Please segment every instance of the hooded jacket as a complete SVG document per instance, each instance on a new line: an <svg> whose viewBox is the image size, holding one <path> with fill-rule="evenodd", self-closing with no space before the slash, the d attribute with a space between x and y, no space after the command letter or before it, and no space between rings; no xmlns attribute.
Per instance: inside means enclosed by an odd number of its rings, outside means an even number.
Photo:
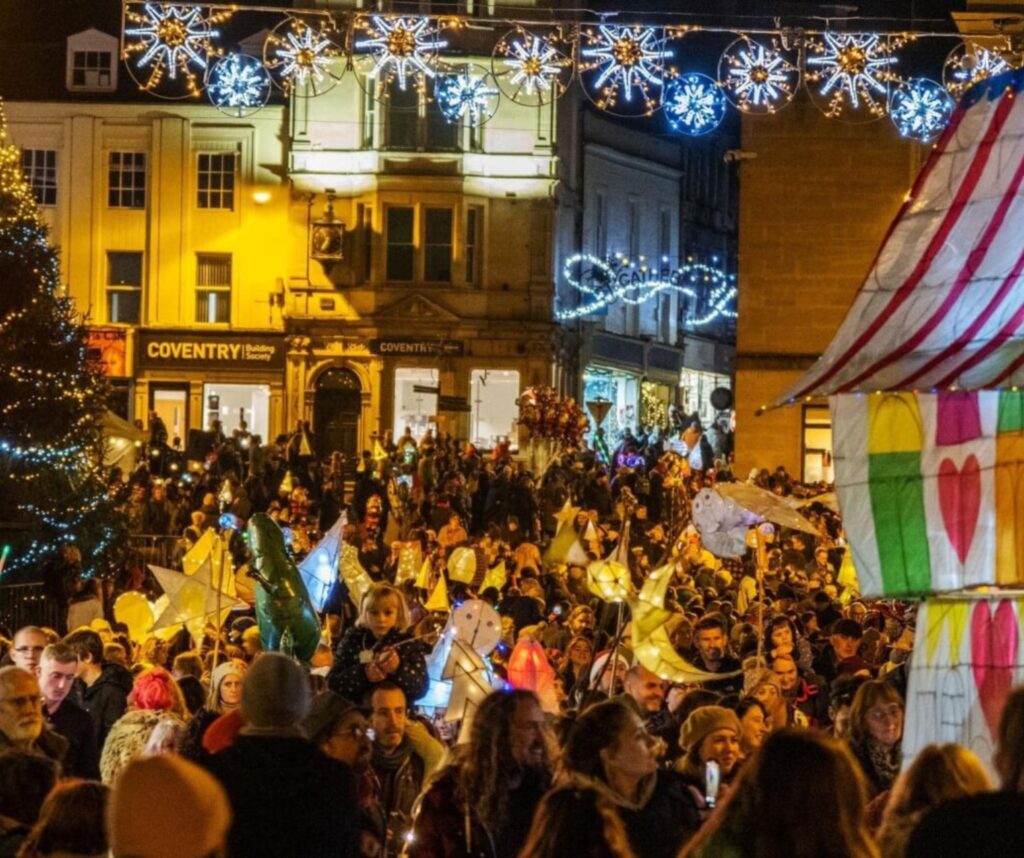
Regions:
<svg viewBox="0 0 1024 858"><path fill-rule="evenodd" d="M113 662L103 662L101 670L101 674L91 686L87 686L81 679L76 679L74 685L74 702L87 711L92 718L96 729L98 744L102 747L113 724L125 713L128 695L132 689L133 681L131 673L124 667Z"/></svg>

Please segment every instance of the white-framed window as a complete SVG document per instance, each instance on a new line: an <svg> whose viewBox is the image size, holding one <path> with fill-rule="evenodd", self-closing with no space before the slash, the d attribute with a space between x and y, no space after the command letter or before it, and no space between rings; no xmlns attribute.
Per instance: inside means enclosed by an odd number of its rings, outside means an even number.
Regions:
<svg viewBox="0 0 1024 858"><path fill-rule="evenodd" d="M422 207L418 220L416 208L412 206L389 206L385 208L386 280L396 282L452 283L454 209L450 207ZM417 230L421 238L417 242Z"/></svg>
<svg viewBox="0 0 1024 858"><path fill-rule="evenodd" d="M108 205L113 208L146 208L146 154L142 152L110 152L108 162Z"/></svg>
<svg viewBox="0 0 1024 858"><path fill-rule="evenodd" d="M237 163L236 152L216 152L214 153L199 153L197 157L197 206L202 209L223 209L230 210L234 209L236 165Z"/></svg>
<svg viewBox="0 0 1024 858"><path fill-rule="evenodd" d="M38 205L43 206L55 206L57 201L57 154L56 150L36 149L23 149L21 162L23 173L31 188Z"/></svg>
<svg viewBox="0 0 1024 858"><path fill-rule="evenodd" d="M482 284L482 250L483 210L481 206L472 205L467 207L466 214L466 235L465 239L466 281L468 285L478 286Z"/></svg>
<svg viewBox="0 0 1024 858"><path fill-rule="evenodd" d="M434 283L450 283L452 279L453 233L454 211L449 207L425 207L424 212L424 254L423 281Z"/></svg>
<svg viewBox="0 0 1024 858"><path fill-rule="evenodd" d="M803 405L802 447L803 451L802 470L802 481L807 483L823 481L829 483L834 482L834 472L832 458L833 441L830 411L828 405Z"/></svg>
<svg viewBox="0 0 1024 858"><path fill-rule="evenodd" d="M196 305L196 323L223 324L230 322L230 314L232 275L232 258L230 254L197 254Z"/></svg>
<svg viewBox="0 0 1024 858"><path fill-rule="evenodd" d="M143 272L143 253L139 251L107 251L106 299L107 321L116 324L138 324L140 320Z"/></svg>
<svg viewBox="0 0 1024 858"><path fill-rule="evenodd" d="M407 426L418 441L430 429L435 429L438 399L436 391L439 387L439 371L435 368L396 368L394 376L394 396L393 429L395 439L402 436Z"/></svg>
<svg viewBox="0 0 1024 858"><path fill-rule="evenodd" d="M515 428L518 412L517 401L520 391L520 372L513 370L471 370L470 383L470 399L471 411L470 418L471 434L474 445L491 450L500 442L506 439L510 440L513 452L518 449L518 438Z"/></svg>
<svg viewBox="0 0 1024 858"><path fill-rule="evenodd" d="M112 92L117 89L118 58L119 46L117 37L94 29L90 29L68 36L66 50L66 86L69 91L100 92Z"/></svg>

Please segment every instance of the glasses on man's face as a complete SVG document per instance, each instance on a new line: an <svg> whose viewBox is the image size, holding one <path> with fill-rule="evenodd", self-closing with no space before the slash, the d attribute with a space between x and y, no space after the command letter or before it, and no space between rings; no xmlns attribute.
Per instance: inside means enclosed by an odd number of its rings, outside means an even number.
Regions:
<svg viewBox="0 0 1024 858"><path fill-rule="evenodd" d="M44 652L45 646L32 646L22 645L14 648L14 651L21 654L30 653L39 653Z"/></svg>
<svg viewBox="0 0 1024 858"><path fill-rule="evenodd" d="M354 726L334 733L335 736L354 739L358 741L367 740L373 742L376 737L376 733L372 728L359 726Z"/></svg>

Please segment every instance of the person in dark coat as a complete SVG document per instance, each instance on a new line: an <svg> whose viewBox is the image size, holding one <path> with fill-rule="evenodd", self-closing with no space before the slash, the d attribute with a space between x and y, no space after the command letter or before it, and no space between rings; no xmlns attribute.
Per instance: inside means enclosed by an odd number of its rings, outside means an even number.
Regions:
<svg viewBox="0 0 1024 858"><path fill-rule="evenodd" d="M522 690L492 692L474 713L469 743L456 746L449 763L423 794L406 848L406 858L516 858L527 839L536 807L550 784L551 761L545 716L534 692Z"/></svg>
<svg viewBox="0 0 1024 858"><path fill-rule="evenodd" d="M90 714L96 727L97 743L101 747L112 726L126 711L127 699L133 684L131 673L121 665L103 660L103 643L98 633L87 628L70 633L64 641L78 656L78 674L72 690L74 702Z"/></svg>
<svg viewBox="0 0 1024 858"><path fill-rule="evenodd" d="M323 754L306 739L299 725L310 709L309 682L302 667L283 654L270 652L259 657L247 674L242 692L241 713L246 724L231 746L212 756L205 765L226 790L234 814L228 840L230 856L278 858L287 854L323 858L359 855L359 818L355 778L348 766Z"/></svg>
<svg viewBox="0 0 1024 858"><path fill-rule="evenodd" d="M68 741L69 747L63 763L63 775L93 780L100 780L99 755L95 726L89 714L68 698L76 678L78 659L73 649L61 642L47 646L41 659L39 681L44 707L44 717L48 727Z"/></svg>

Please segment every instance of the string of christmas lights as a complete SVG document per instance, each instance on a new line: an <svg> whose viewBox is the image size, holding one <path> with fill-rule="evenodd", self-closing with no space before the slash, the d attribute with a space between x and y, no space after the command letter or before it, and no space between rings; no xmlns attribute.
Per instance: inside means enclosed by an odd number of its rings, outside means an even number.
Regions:
<svg viewBox="0 0 1024 858"><path fill-rule="evenodd" d="M495 37L491 58L492 79L487 85L515 104L542 105L563 94L574 79L597 107L619 116L650 116L664 109L668 128L683 134L710 133L720 124L727 103L747 114L771 114L788 105L802 86L827 117L873 120L888 115L902 135L927 142L949 121L944 99L900 70L900 50L920 37L961 39L952 33L830 31L787 27L743 30L673 21L658 25L622 22L620 14L596 24L584 21L511 21L513 29ZM476 99L466 100L467 87L436 84L449 66L479 51L479 30L496 30L493 18L451 15L425 16L359 12L333 13L323 9L289 10L269 6L245 8L247 15L266 14L269 33L264 43L263 65L275 83L289 95L316 96L330 90L350 67L366 91L380 101L411 85L452 119L473 124L484 121L498 108L499 94L487 96L488 110ZM247 79L225 86L209 70L224 53L222 30L236 8L225 4L161 4L136 0L123 0L122 56L142 89L168 98L198 96L204 87L218 86L210 98L221 109L251 112L262 106L261 86L248 70ZM941 74L943 88L955 99L969 86L1015 67L1011 43L994 36L982 46L960 42L948 55ZM685 37L698 31L736 35L722 54L714 77L707 69L687 68ZM454 109L451 98L437 97L439 90L468 108ZM460 32L472 33L472 39L461 45ZM697 74L706 76L699 87L693 83Z"/></svg>

